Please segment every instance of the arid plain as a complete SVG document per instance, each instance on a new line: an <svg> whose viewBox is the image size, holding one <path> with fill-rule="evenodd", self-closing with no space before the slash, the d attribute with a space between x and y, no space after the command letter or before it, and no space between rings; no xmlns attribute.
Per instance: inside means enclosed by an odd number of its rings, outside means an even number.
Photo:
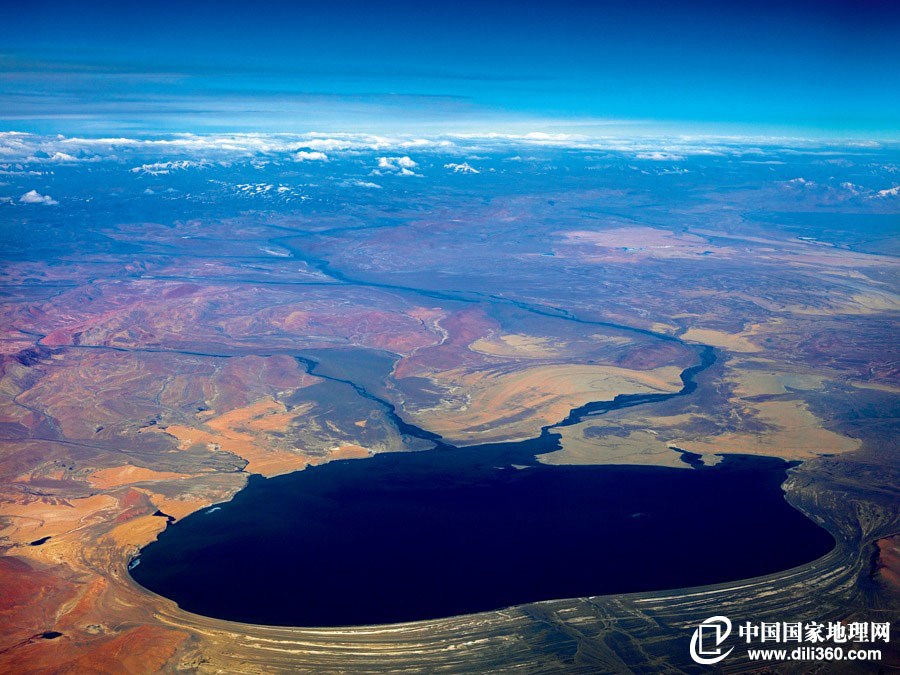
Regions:
<svg viewBox="0 0 900 675"><path fill-rule="evenodd" d="M147 222L121 206L98 212L82 196L49 208L0 203L3 223L12 230L2 267L2 377L0 391L0 671L21 672L267 671L329 669L676 671L692 669L684 646L689 627L717 607L758 620L776 614L819 620L897 620L899 603L900 354L898 350L900 201L845 187L883 170L885 157L840 156L857 168L777 154L779 176L731 158L690 158L677 173L666 163L537 146L532 159L484 158L481 175L452 173L424 189L414 178L371 178L387 185L361 200L358 187L317 188L323 177L277 155L264 170L308 196L296 202L277 201L278 192L221 196L247 166L125 173L126 191L164 202ZM785 483L786 499L835 535L838 547L826 557L783 574L713 588L535 603L497 612L393 626L314 630L244 625L193 615L134 583L127 563L173 520L231 498L253 474L275 476L333 460L426 449L430 444L402 433L391 413L460 446L532 438L579 406L621 395L678 392L702 345L714 347L717 359L689 396L616 410L559 429L562 449L540 457L550 464L641 464L693 470L678 450L695 453L709 466L726 454L756 454L801 461ZM417 169L445 172L439 159L424 158ZM729 180L712 188L710 174L728 170ZM349 171L370 171L356 156ZM314 564L301 572L315 584Z"/></svg>

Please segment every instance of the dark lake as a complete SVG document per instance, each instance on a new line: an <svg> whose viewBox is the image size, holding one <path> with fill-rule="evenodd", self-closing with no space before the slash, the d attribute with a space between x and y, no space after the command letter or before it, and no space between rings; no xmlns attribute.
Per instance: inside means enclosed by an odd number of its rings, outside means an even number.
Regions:
<svg viewBox="0 0 900 675"><path fill-rule="evenodd" d="M716 467L697 468L696 458L685 455L686 469L626 466L548 466L535 461L534 454L556 447L556 436L545 431L541 437L527 442L380 455L371 459L341 461L270 479L255 476L232 500L174 523L143 551L130 573L140 584L175 601L186 610L213 617L264 624L307 626L358 625L444 617L547 599L674 588L734 580L783 570L812 560L831 550L833 537L786 503L781 488L789 464L770 458L728 456Z"/></svg>

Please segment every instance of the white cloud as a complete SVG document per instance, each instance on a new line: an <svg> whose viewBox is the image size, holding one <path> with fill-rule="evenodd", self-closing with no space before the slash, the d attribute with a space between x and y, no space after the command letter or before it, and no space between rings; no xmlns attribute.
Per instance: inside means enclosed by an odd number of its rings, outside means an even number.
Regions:
<svg viewBox="0 0 900 675"><path fill-rule="evenodd" d="M382 186L376 183L367 181L359 180L349 180L341 183L341 185L348 187L356 187L372 189L382 189Z"/></svg>
<svg viewBox="0 0 900 675"><path fill-rule="evenodd" d="M534 141L545 141L562 142L578 137L567 134L558 133L554 134L550 134L542 132L532 132L525 135L525 138Z"/></svg>
<svg viewBox="0 0 900 675"><path fill-rule="evenodd" d="M295 161L328 161L328 157L324 152L318 151L299 151L293 154Z"/></svg>
<svg viewBox="0 0 900 675"><path fill-rule="evenodd" d="M146 164L130 169L132 173L141 173L153 175L165 175L175 171L185 170L190 168L203 166L204 163L187 160L182 160L178 161L171 161Z"/></svg>
<svg viewBox="0 0 900 675"><path fill-rule="evenodd" d="M636 159L641 159L657 161L683 161L685 156L668 152L653 151L651 152L642 152L635 155Z"/></svg>
<svg viewBox="0 0 900 675"><path fill-rule="evenodd" d="M444 165L444 168L451 169L455 173L477 174L481 172L474 168L466 162L460 163L449 163Z"/></svg>
<svg viewBox="0 0 900 675"><path fill-rule="evenodd" d="M305 147L312 150L329 151L340 151L349 149L354 147L354 143L346 140L330 139L314 139L300 143L301 147Z"/></svg>
<svg viewBox="0 0 900 675"><path fill-rule="evenodd" d="M79 159L69 154L57 151L49 159L49 161L68 162L72 162L77 161Z"/></svg>
<svg viewBox="0 0 900 675"><path fill-rule="evenodd" d="M378 169L397 170L402 168L409 169L415 168L419 165L408 156L404 156L400 157L378 157Z"/></svg>
<svg viewBox="0 0 900 675"><path fill-rule="evenodd" d="M424 139L423 138L401 141L398 143L399 147L407 148L411 147L420 148L445 148L452 147L453 143L447 140Z"/></svg>
<svg viewBox="0 0 900 675"><path fill-rule="evenodd" d="M35 190L31 190L24 194L19 198L19 202L29 204L34 204L55 205L59 203L48 195L42 195Z"/></svg>
<svg viewBox="0 0 900 675"><path fill-rule="evenodd" d="M816 185L814 181L808 180L802 177L798 177L783 182L784 185L789 188L802 187L810 188Z"/></svg>
<svg viewBox="0 0 900 675"><path fill-rule="evenodd" d="M859 144L853 149L845 142L827 142L795 138L736 136L662 135L601 136L538 132L526 133L437 134L425 136L410 134L377 135L364 133L289 133L173 134L150 136L93 138L9 132L0 132L0 173L23 177L47 175L57 167L92 162L108 162L139 174L162 175L198 165L210 169L222 166L284 167L290 162L347 160L372 169L370 176L420 176L422 167L440 167L461 173L488 172L494 169L471 167L470 162L485 157L506 162L552 162L559 158L558 150L592 161L633 161L636 171L673 172L681 160L718 154L746 161L773 164L784 161L788 153L842 157L849 154L868 154L879 145ZM865 188L857 197L894 197L893 186L880 192ZM871 164L876 172L898 171L895 165ZM779 184L793 189L804 187L800 182ZM839 174L834 180L833 188L845 177ZM416 162L407 153L412 152L421 158ZM850 188L840 190L845 195L850 194ZM894 181L881 179L886 186ZM335 175L337 182L345 176Z"/></svg>
<svg viewBox="0 0 900 675"><path fill-rule="evenodd" d="M412 170L419 165L408 156L401 156L399 157L377 157L378 168L372 171L372 175L382 175L391 174L403 176L422 176Z"/></svg>
<svg viewBox="0 0 900 675"><path fill-rule="evenodd" d="M896 197L900 196L900 185L887 189L877 191L877 196L883 198L892 197Z"/></svg>

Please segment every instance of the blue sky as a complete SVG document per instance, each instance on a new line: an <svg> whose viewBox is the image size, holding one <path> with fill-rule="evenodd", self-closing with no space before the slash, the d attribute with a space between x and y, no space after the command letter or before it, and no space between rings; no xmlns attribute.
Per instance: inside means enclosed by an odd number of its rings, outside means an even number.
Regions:
<svg viewBox="0 0 900 675"><path fill-rule="evenodd" d="M665 132L900 137L900 2L647 2L389 2L246 2L60 3L36 1L6 5L0 28L0 128L39 132L292 131L473 131L560 130L604 134Z"/></svg>

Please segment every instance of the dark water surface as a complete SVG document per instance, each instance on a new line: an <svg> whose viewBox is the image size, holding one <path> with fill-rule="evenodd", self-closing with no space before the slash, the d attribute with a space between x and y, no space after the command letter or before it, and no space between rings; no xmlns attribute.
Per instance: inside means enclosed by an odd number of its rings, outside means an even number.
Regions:
<svg viewBox="0 0 900 675"><path fill-rule="evenodd" d="M698 455L681 451L684 469L630 466L554 466L541 464L535 457L561 447L553 429L622 408L655 403L694 392L698 375L717 361L713 348L699 347L697 365L684 369L680 392L620 396L578 408L531 440L458 448L400 418L393 405L352 381L318 371L317 360L296 356L308 372L353 388L358 395L380 404L401 433L437 445L433 451L382 454L366 460L339 461L270 479L255 476L231 501L197 513L171 525L132 562L131 573L138 582L193 612L213 617L262 624L306 626L360 625L445 617L548 599L675 588L735 580L783 570L815 559L832 549L833 537L786 503L780 486L790 465L772 458L729 456L713 468L703 466Z"/></svg>
<svg viewBox="0 0 900 675"><path fill-rule="evenodd" d="M539 438L517 443L380 455L369 460L343 460L268 480L255 476L232 500L174 523L143 551L131 573L140 584L175 601L184 609L213 617L264 624L308 626L357 625L443 617L546 599L672 588L734 580L786 569L824 555L834 544L832 537L785 502L781 488L788 464L775 459L729 455L717 467L676 469L628 466L549 466L535 462L534 455L557 447L557 436L545 430Z"/></svg>

